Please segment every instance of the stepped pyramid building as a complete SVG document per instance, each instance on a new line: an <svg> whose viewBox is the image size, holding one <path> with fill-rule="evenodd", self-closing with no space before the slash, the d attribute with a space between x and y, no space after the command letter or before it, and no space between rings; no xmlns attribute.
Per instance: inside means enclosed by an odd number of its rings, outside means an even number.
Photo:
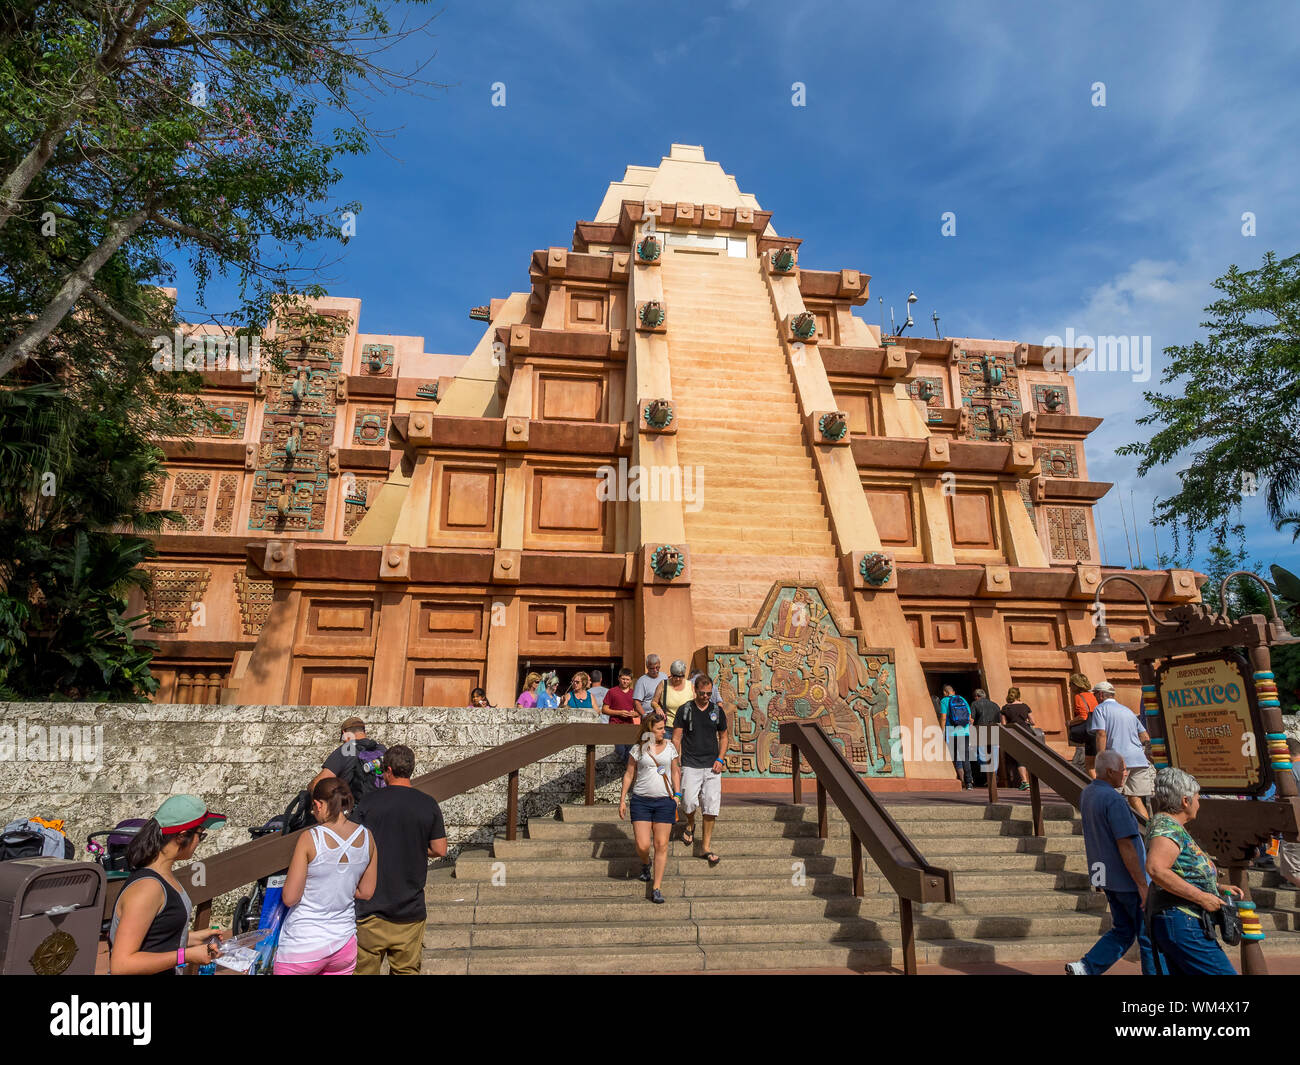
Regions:
<svg viewBox="0 0 1300 1065"><path fill-rule="evenodd" d="M1089 352L970 338L886 337L853 312L867 302L869 275L858 269L812 269L816 250L776 231L770 214L698 147L675 145L657 167L633 166L607 190L593 221L577 222L571 244L532 252L526 289L472 310L486 330L469 357L426 354L422 338L358 333L359 301L326 298L317 307L337 328L298 334L289 372L243 382L237 373L211 373L205 402L229 418L226 436L167 444L174 469L161 501L185 514L186 528L162 536L151 610L165 701L457 707L481 684L495 705L512 705L528 669L635 668L649 651L708 670L721 687L732 724L729 787L766 787L791 768L776 731L788 717L819 717L861 772L906 786L945 786L951 767L889 737L936 723L932 697L945 681L1000 698L1015 684L1052 740L1065 741L1069 672L1109 677L1131 707L1138 705L1138 678L1123 655L1075 655L1062 649L1092 639L1091 599L1101 578L1092 508L1111 486L1089 480L1083 443L1101 420L1078 412L1070 369ZM1199 599L1194 572L1130 571L1158 605ZM1137 593L1111 585L1106 619L1118 641L1150 631Z"/></svg>

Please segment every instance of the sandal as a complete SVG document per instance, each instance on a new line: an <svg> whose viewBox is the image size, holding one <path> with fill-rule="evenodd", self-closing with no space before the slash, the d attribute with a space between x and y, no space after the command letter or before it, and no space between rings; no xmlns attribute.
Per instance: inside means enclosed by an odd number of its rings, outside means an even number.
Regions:
<svg viewBox="0 0 1300 1065"><path fill-rule="evenodd" d="M707 860L710 867L715 867L722 859L715 853L711 851L702 856Z"/></svg>
<svg viewBox="0 0 1300 1065"><path fill-rule="evenodd" d="M693 829L688 828L683 830L681 837L682 842L687 845L693 845L694 840Z"/></svg>

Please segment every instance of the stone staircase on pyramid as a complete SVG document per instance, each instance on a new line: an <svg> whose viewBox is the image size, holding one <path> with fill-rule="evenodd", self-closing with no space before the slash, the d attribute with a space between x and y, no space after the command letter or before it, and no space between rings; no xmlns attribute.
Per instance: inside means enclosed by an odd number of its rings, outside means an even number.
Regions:
<svg viewBox="0 0 1300 1065"><path fill-rule="evenodd" d="M703 508L685 514L685 533L691 550L692 602L698 644L729 644L732 628L750 626L776 579L823 582L833 616L852 628L851 609L843 594L829 519L802 425L799 407L759 260L675 254L664 258L661 278L670 318L669 353L674 403L682 416L676 442L679 463L703 470Z"/></svg>
<svg viewBox="0 0 1300 1065"><path fill-rule="evenodd" d="M715 869L674 838L662 887L666 904L647 903L629 823L619 821L614 805L561 805L554 818L531 818L524 840L498 840L491 851L463 851L452 869L439 869L430 877L423 971L431 973L601 973L902 968L897 898L866 856L864 897L852 895L849 832L832 805L827 840L817 838L816 805L725 805L713 841L723 860ZM1078 959L1110 924L1104 897L1089 890L1083 842L1077 817L1069 806L1045 806L1045 838L1033 837L1028 805L894 802L888 810L929 861L954 871L957 902L915 904L918 963L954 966ZM1272 874L1251 874L1266 933L1265 954L1300 955L1299 894Z"/></svg>

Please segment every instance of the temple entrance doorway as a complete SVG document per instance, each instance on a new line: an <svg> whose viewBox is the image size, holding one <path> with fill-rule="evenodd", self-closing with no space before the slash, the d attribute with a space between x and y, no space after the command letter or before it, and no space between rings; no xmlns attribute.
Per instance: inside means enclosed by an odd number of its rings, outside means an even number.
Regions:
<svg viewBox="0 0 1300 1065"><path fill-rule="evenodd" d="M937 715L942 689L945 685L951 685L957 694L961 695L969 702L973 703L975 689L984 686L981 673L974 665L966 667L958 666L949 667L939 670L926 670L925 675L929 692Z"/></svg>
<svg viewBox="0 0 1300 1065"><path fill-rule="evenodd" d="M528 674L533 672L544 675L548 672L555 671L559 678L559 686L556 694L562 700L575 673L582 671L590 675L593 670L599 670L602 674L602 685L607 688L617 687L617 679L621 663L611 660L606 661L585 659L534 659L522 657L518 660L518 665L515 691L517 697L522 692L524 680Z"/></svg>

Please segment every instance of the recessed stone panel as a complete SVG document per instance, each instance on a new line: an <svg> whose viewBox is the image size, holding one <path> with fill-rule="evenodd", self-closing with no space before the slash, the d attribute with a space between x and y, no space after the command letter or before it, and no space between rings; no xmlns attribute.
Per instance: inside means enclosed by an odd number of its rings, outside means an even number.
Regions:
<svg viewBox="0 0 1300 1065"><path fill-rule="evenodd" d="M442 528L452 530L492 531L495 526L496 488L497 470L493 467L449 466L442 469Z"/></svg>
<svg viewBox="0 0 1300 1065"><path fill-rule="evenodd" d="M964 649L968 646L966 619L963 615L947 615L937 614L930 617L931 624L930 628L931 638L929 646L943 650Z"/></svg>
<svg viewBox="0 0 1300 1065"><path fill-rule="evenodd" d="M982 489L966 490L959 489L948 497L954 549L995 550L997 545L994 529L994 506L991 492Z"/></svg>
<svg viewBox="0 0 1300 1065"><path fill-rule="evenodd" d="M916 542L910 489L900 486L866 488L866 495L882 544L888 547L913 546Z"/></svg>
<svg viewBox="0 0 1300 1065"><path fill-rule="evenodd" d="M1058 625L1056 619L1050 616L1024 616L1006 618L1007 638L1009 646L1031 650L1059 650L1060 646Z"/></svg>
<svg viewBox="0 0 1300 1065"><path fill-rule="evenodd" d="M409 700L411 706L456 707L468 706L470 693L480 682L480 672L476 669L462 669L438 666L434 667L415 667L412 671Z"/></svg>
<svg viewBox="0 0 1300 1065"><path fill-rule="evenodd" d="M534 477L532 528L536 533L565 532L600 533L603 528L602 504L597 498L598 478L591 472L566 473L538 471Z"/></svg>
<svg viewBox="0 0 1300 1065"><path fill-rule="evenodd" d="M358 706L367 704L368 670L362 666L308 666L302 670L296 703L306 706Z"/></svg>
<svg viewBox="0 0 1300 1065"><path fill-rule="evenodd" d="M540 374L537 380L537 406L536 417L546 420L577 421L602 421L604 398L604 378Z"/></svg>

